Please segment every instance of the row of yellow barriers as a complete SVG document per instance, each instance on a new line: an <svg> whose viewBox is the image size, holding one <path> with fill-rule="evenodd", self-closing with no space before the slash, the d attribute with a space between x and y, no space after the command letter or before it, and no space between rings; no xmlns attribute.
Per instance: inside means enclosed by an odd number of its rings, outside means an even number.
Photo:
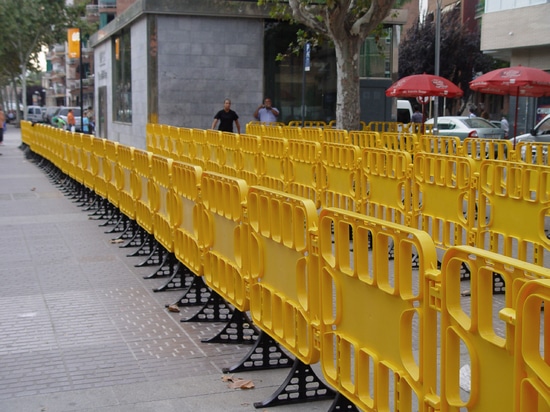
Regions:
<svg viewBox="0 0 550 412"><path fill-rule="evenodd" d="M359 146L351 144L267 136L226 133L214 130L191 129L149 124L147 128L147 150L153 153L198 166L205 170L243 179L250 185L259 185L312 200L317 208L336 207L371 216L428 232L438 247L445 250L454 245L475 246L546 267L550 266L550 242L546 230L550 229L550 212L548 208L550 185L548 166L525 162L525 156L514 157L534 147L541 151L541 145L525 143L514 150L509 141L470 138L462 142L457 138L390 134L405 145L388 145L387 134L368 134L374 137L368 146ZM345 133L341 129L323 132Z"/></svg>
<svg viewBox="0 0 550 412"><path fill-rule="evenodd" d="M102 139L23 122L23 140L33 152L54 163L60 170L103 196L150 233L209 286L238 310L249 311L255 324L307 365L319 362L326 381L357 406L365 411L546 411L550 409L550 372L547 346L550 321L543 310L550 301L550 269L472 246L477 242L468 222L477 212L478 232L497 226L504 233L491 233L490 242L502 237L504 252L513 246L507 230L513 230L516 217L521 220L519 231L533 237L532 230L541 236L540 218L548 210L548 170L543 166L484 159L475 178L469 158L430 153L409 154L374 148L347 152L340 146L328 143L315 150L300 152L323 181L321 209L311 198L247 182L244 178L207 170L201 166ZM461 269L465 264L470 270L471 299L461 296ZM493 295L492 281L496 273L507 283L502 300ZM359 191L356 212L339 207L349 192ZM469 392L464 392L461 377L466 366L470 369ZM480 204L477 211L471 206L464 211L461 204L476 198ZM244 170L254 164L253 158L237 158ZM346 167L360 160L362 166L351 173ZM438 265L437 245L447 246ZM243 138L241 150L254 152ZM259 169L248 169L245 177L252 176ZM522 257L528 248L518 242ZM539 239L541 250L547 245Z"/></svg>

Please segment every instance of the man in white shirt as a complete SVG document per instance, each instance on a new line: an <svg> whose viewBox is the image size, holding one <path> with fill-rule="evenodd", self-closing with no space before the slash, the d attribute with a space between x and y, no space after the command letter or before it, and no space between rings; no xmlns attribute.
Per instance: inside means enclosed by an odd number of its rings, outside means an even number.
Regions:
<svg viewBox="0 0 550 412"><path fill-rule="evenodd" d="M272 106L272 102L270 98L265 98L263 104L258 107L255 112L253 116L261 122L269 123L277 121L277 117L279 114L279 110Z"/></svg>

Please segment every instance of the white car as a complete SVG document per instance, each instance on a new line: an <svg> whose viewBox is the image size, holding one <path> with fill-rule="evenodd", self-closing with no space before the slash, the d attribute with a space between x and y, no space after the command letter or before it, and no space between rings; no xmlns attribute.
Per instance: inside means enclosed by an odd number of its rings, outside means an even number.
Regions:
<svg viewBox="0 0 550 412"><path fill-rule="evenodd" d="M512 142L518 143L522 141L541 142L550 142L550 114L544 117L529 133L524 134L508 139Z"/></svg>
<svg viewBox="0 0 550 412"><path fill-rule="evenodd" d="M476 137L488 139L504 139L505 133L503 129L497 127L488 121L480 117L475 117L471 118L466 116L443 116L438 118L437 124L438 128L438 134L442 136L455 136L463 140L469 137ZM433 125L435 119L431 118L424 123L427 125Z"/></svg>

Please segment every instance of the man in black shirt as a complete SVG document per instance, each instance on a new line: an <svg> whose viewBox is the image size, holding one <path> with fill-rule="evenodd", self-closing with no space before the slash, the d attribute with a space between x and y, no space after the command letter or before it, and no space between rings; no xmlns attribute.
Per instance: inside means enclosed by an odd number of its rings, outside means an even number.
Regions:
<svg viewBox="0 0 550 412"><path fill-rule="evenodd" d="M236 112L230 109L231 105L231 99L224 99L224 108L215 114L211 128L215 129L219 121L219 131L233 132L233 123L234 121L237 129L237 131L240 135L240 125L238 119L239 117Z"/></svg>

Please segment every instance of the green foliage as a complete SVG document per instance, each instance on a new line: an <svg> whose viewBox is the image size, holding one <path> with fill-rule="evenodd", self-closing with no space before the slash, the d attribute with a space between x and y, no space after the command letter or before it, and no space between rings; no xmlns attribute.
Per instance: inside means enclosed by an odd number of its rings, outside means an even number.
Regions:
<svg viewBox="0 0 550 412"><path fill-rule="evenodd" d="M469 84L475 72L486 72L494 69L501 63L480 51L480 31L471 32L461 23L460 6L441 14L440 63L440 75L450 80L461 87L465 91L469 90ZM422 24L418 22L408 31L399 48L399 78L414 74L428 73L433 75L435 67L435 22L427 21Z"/></svg>

